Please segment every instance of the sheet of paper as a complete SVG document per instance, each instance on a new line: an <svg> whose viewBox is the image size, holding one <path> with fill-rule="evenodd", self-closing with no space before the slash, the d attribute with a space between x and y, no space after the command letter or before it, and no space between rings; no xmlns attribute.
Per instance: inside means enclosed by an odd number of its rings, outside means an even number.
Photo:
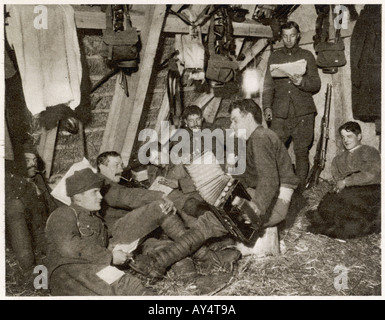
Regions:
<svg viewBox="0 0 385 320"><path fill-rule="evenodd" d="M121 278L125 273L122 271L113 266L107 266L97 273L96 274L98 277L110 285Z"/></svg>
<svg viewBox="0 0 385 320"><path fill-rule="evenodd" d="M302 59L297 61L289 63L279 64L274 64L270 65L270 70L272 77L286 77L293 76L294 74L302 76L304 75L306 71L306 67L307 63L305 59Z"/></svg>
<svg viewBox="0 0 385 320"><path fill-rule="evenodd" d="M71 205L71 200L67 195L66 190L66 186L65 182L68 177L72 175L76 171L78 171L87 168L91 168L96 174L97 170L92 167L89 162L86 158L83 158L83 160L79 162L73 164L63 177L52 191L51 194L53 197L67 205Z"/></svg>
<svg viewBox="0 0 385 320"><path fill-rule="evenodd" d="M173 189L167 186L160 183L158 182L162 179L164 179L164 177L158 176L150 187L149 190L156 191L160 191L166 194L167 195L173 191Z"/></svg>
<svg viewBox="0 0 385 320"><path fill-rule="evenodd" d="M137 247L140 239L137 239L137 240L129 244L118 244L114 247L113 251L120 250L128 254L134 251Z"/></svg>

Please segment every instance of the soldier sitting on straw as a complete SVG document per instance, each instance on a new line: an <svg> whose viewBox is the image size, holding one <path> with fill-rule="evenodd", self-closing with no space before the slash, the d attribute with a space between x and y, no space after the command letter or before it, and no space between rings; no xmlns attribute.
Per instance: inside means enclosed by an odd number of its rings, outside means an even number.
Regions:
<svg viewBox="0 0 385 320"><path fill-rule="evenodd" d="M311 223L309 231L316 233L320 233L335 238L352 238L376 232L380 232L381 222L380 224L381 214L380 206L381 204L381 163L380 154L376 148L361 144L362 135L360 125L356 122L347 122L338 129L342 139L344 151L336 156L333 160L332 165L332 174L335 185L333 192L327 193L320 203L317 211L308 213L308 218Z"/></svg>

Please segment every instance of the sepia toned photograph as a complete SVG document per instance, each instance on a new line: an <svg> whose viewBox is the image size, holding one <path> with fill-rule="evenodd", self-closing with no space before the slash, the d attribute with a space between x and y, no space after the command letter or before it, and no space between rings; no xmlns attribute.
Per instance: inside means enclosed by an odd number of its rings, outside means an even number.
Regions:
<svg viewBox="0 0 385 320"><path fill-rule="evenodd" d="M335 299L352 297L381 298L381 102L382 4L254 4L129 4L18 4L10 1L4 4L4 113L3 226L4 298L72 299L76 297L114 297L142 299L174 298L197 299L325 297ZM146 311L149 315L216 314L240 314L239 306L224 303L219 306L196 306L186 309L154 305Z"/></svg>

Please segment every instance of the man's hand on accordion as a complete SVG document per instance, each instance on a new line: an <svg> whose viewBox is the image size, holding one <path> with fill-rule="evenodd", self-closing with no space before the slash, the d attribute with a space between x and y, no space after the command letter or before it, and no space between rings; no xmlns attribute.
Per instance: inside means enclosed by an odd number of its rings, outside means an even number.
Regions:
<svg viewBox="0 0 385 320"><path fill-rule="evenodd" d="M261 210L259 210L258 206L252 201L247 200L243 198L236 196L233 201L232 204L240 209L241 213L244 209L245 211L245 206L243 205L247 203L249 208L251 208L254 212L257 217L261 216ZM245 224L252 224L252 222L250 218L247 214L248 213L242 213L241 215L243 220Z"/></svg>
<svg viewBox="0 0 385 320"><path fill-rule="evenodd" d="M258 207L253 201L245 200L246 201L250 204L249 205L254 211L257 216L259 216L261 215L261 211ZM246 214L242 214L242 218L244 219L245 223L252 224L252 222L248 215Z"/></svg>

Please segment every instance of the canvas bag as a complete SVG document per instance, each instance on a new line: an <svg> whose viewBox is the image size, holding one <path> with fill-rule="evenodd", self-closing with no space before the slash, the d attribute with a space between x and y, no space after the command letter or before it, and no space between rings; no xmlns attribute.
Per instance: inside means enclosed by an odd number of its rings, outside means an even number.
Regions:
<svg viewBox="0 0 385 320"><path fill-rule="evenodd" d="M106 12L106 19L107 23L106 28L103 32L103 40L104 46L102 55L108 59L108 65L111 67L117 65L124 68L135 68L137 64L138 51L137 44L139 40L136 28L130 26L127 20L128 18L128 11L124 9L124 15L126 15L125 22L126 28L121 31L115 31L113 28L113 11L109 5Z"/></svg>
<svg viewBox="0 0 385 320"><path fill-rule="evenodd" d="M317 55L316 62L318 67L322 68L323 73L328 74L334 74L338 72L338 67L342 67L346 64L345 49L344 43L340 36L341 29L337 29L335 33L335 42L328 42L329 37L329 33L330 19L334 20L334 14L330 15L330 6L320 6L319 8L317 21L316 26L317 33L314 38L315 42L314 48Z"/></svg>
<svg viewBox="0 0 385 320"><path fill-rule="evenodd" d="M209 57L207 65L206 74L207 79L223 83L231 82L234 79L236 70L238 69L238 62L232 61L229 57L220 55L215 53L215 49L214 18L214 14L211 18L211 21L209 29L208 43Z"/></svg>
<svg viewBox="0 0 385 320"><path fill-rule="evenodd" d="M320 68L341 67L347 63L344 50L345 48L343 40L339 39L336 43L330 42L321 42L316 45L315 50L317 54L317 58L316 60L317 66L322 67Z"/></svg>

